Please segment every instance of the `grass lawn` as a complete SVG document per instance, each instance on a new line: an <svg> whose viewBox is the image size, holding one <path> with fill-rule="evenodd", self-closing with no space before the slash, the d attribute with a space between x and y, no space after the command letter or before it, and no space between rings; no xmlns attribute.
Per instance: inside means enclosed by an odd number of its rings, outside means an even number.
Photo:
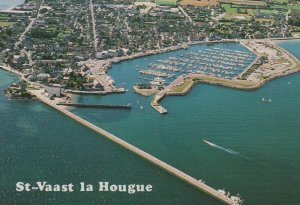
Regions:
<svg viewBox="0 0 300 205"><path fill-rule="evenodd" d="M171 89L171 92L181 93L183 92L193 84L193 83L192 79L185 79L183 84L176 86Z"/></svg>
<svg viewBox="0 0 300 205"><path fill-rule="evenodd" d="M237 8L232 8L230 4L221 4L221 7L224 8L227 14L232 14L230 15L234 14L233 15L238 13L237 10Z"/></svg>
<svg viewBox="0 0 300 205"><path fill-rule="evenodd" d="M1 22L0 20L0 27L4 27L11 26L15 24L15 22Z"/></svg>

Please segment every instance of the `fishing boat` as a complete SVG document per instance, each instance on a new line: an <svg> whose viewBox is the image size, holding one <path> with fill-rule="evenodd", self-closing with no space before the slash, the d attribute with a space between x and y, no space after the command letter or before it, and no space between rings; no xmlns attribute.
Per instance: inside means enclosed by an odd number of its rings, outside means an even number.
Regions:
<svg viewBox="0 0 300 205"><path fill-rule="evenodd" d="M229 197L236 203L234 204L240 205L244 202L243 201L238 193L237 196L233 196Z"/></svg>
<svg viewBox="0 0 300 205"><path fill-rule="evenodd" d="M263 102L272 102L271 98L267 99L266 100L263 96L262 101Z"/></svg>
<svg viewBox="0 0 300 205"><path fill-rule="evenodd" d="M214 146L214 144L208 141L203 139L203 143L204 142L212 146Z"/></svg>
<svg viewBox="0 0 300 205"><path fill-rule="evenodd" d="M226 193L224 189L218 189L217 191L222 194L225 195L226 195Z"/></svg>

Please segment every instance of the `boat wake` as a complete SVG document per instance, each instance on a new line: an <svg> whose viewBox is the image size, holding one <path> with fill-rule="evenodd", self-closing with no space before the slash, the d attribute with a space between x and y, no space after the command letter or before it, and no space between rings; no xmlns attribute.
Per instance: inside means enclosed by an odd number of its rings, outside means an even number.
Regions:
<svg viewBox="0 0 300 205"><path fill-rule="evenodd" d="M240 153L238 152L237 152L231 149L225 148L216 144L213 143L206 140L204 140L202 141L209 145L218 149L220 149L231 154L235 154L233 155L238 154Z"/></svg>

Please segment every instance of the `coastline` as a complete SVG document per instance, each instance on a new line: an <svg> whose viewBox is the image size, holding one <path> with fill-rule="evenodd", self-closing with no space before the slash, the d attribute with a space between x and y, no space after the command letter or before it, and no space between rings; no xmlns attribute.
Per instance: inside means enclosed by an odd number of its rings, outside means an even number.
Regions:
<svg viewBox="0 0 300 205"><path fill-rule="evenodd" d="M181 44L177 46L173 46L160 49L153 50L144 52L136 53L128 56L116 57L109 59L101 60L108 62L112 64L114 63L118 63L123 61L130 60L137 58L139 58L152 55L156 55L156 54L169 52L182 49L188 48L189 46L207 44L227 43L239 43L241 42L250 40L255 41L263 41L267 40L274 41L278 41L285 40L283 41L290 40L300 40L300 37L290 37L288 38L279 38L259 39L226 39L211 41L194 41ZM249 48L246 47L246 48L252 52Z"/></svg>
<svg viewBox="0 0 300 205"><path fill-rule="evenodd" d="M189 48L189 46L206 44L229 43L239 43L251 52L256 53L257 57L254 62L251 63L239 76L240 76L252 67L253 64L258 60L261 55L259 55L245 44L244 42L249 41L258 42L267 41L271 42L277 40L289 40L300 39L300 37L290 37L288 38L280 38L258 39L226 39L211 41L194 41L181 44L174 46L153 50L131 54L132 55L110 58L112 59L104 59L100 60L96 59L90 59L86 61L81 61L80 64L85 64L90 70L96 78L100 84L104 85L104 92L99 92L99 94L105 94L114 93L125 92L125 88L117 88L111 83L109 79L113 80L107 73L113 64L121 63L120 62L148 56ZM158 93L159 92L144 92L140 90L136 89L141 95L148 96ZM97 94L94 92L89 92L91 91L83 92L80 91L76 94ZM258 84L252 88L249 89L256 89L262 86ZM99 75L99 68L103 73ZM214 82L209 81L208 84L213 84ZM239 86L238 89L242 89L244 88ZM226 82L223 86L228 86ZM244 89L248 90L248 86ZM262 83L269 82L266 81ZM215 83L218 85L220 83Z"/></svg>
<svg viewBox="0 0 300 205"><path fill-rule="evenodd" d="M158 103L166 96L171 95L186 95L191 90L195 83L202 83L220 86L237 89L248 91L259 89L267 83L274 79L298 72L300 72L300 60L292 54L286 50L274 44L274 41L281 40L282 38L277 39L269 40L264 39L263 41L259 39L255 39L253 42L260 43L269 41L268 45L273 49L279 51L287 57L292 62L290 66L284 71L273 74L269 74L267 78L262 78L256 81L247 78L242 80L238 78L230 79L225 79L212 76L204 74L188 74L183 77L188 78L195 79L195 82L190 86L184 90L180 92L171 92L172 88L178 85L179 82L175 82L179 79L176 79L169 85L161 91L151 92L145 92L141 91L135 90L135 92L145 96L149 96L155 94L155 96L150 105L160 113L163 114L167 113L167 110ZM225 40L227 39L223 40L206 42L208 41L192 42L188 44L183 44L162 49L149 51L144 53L137 53L129 56L117 57L110 59L97 61L97 63L101 62L103 67L104 65L106 74L108 77L107 72L113 63L119 63L119 62L161 53L170 52L175 50L187 48L187 45L195 45L217 43L232 43L234 42L239 43L246 48L257 55L257 57L242 73L242 74L246 72L252 67L258 59L260 55L251 48L245 42L250 40L237 39L233 39ZM8 66L2 65L3 69L16 74L23 77L22 79L26 80L23 76L23 74L15 70ZM83 92L79 91L80 92L70 92L76 94L103 94L102 92L98 93ZM104 94L119 92L118 88L113 90L104 91ZM300 39L300 38L291 38L283 40L297 39ZM254 73L250 73L250 77L251 75ZM122 93L124 92L122 89Z"/></svg>
<svg viewBox="0 0 300 205"><path fill-rule="evenodd" d="M156 165L164 169L195 187L205 192L213 188L199 185L200 182L186 174L152 156L136 147L133 146L125 141L124 141L108 132L100 128L85 120L74 114L62 107L55 104L55 102L51 101L41 94L39 94L40 90L28 90L37 96L39 100L43 102L49 106L61 112L76 121L100 134L105 137L116 143ZM273 79L300 71L300 67L296 67L296 68L289 71L280 75L273 76L273 78L267 79L262 82L263 83L257 84L244 84L240 85L239 82L246 82L242 80L228 80L224 79L224 81L216 83L215 78L210 75L208 79L207 76L203 75L202 76L198 74L189 75L190 78L195 77L200 77L199 82L218 85L228 87L240 89L251 90L256 89ZM0 66L3 69L9 72L17 74L23 78L23 74L7 66ZM218 198L218 195L213 195L217 198ZM236 84L232 84L232 82L236 82ZM232 204L231 202L227 204Z"/></svg>

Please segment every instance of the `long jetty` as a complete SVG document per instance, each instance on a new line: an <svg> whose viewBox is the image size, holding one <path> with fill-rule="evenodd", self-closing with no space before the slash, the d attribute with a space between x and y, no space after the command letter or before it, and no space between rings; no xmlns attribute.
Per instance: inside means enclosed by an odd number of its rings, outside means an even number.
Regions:
<svg viewBox="0 0 300 205"><path fill-rule="evenodd" d="M144 159L161 168L173 175L193 186L198 189L208 194L226 204L231 205L238 205L234 200L223 194L214 189L203 182L196 179L183 172L168 164L159 159L140 149L127 142L112 134L87 121L65 109L56 104L47 98L42 94L41 95L41 90L28 90L28 92L37 97L41 101L45 103L51 107L61 112L67 116L83 125L101 135L105 137L115 143L121 146Z"/></svg>
<svg viewBox="0 0 300 205"><path fill-rule="evenodd" d="M55 105L68 106L83 108L100 108L117 109L131 109L131 108L130 104L126 105L113 105L97 104L86 104L70 103L58 103Z"/></svg>
<svg viewBox="0 0 300 205"><path fill-rule="evenodd" d="M102 95L115 94L119 94L124 93L127 91L123 88L116 88L116 89L109 91L105 91L89 90L91 91L87 90L88 91L80 90L65 90L65 92L74 94L83 95Z"/></svg>

